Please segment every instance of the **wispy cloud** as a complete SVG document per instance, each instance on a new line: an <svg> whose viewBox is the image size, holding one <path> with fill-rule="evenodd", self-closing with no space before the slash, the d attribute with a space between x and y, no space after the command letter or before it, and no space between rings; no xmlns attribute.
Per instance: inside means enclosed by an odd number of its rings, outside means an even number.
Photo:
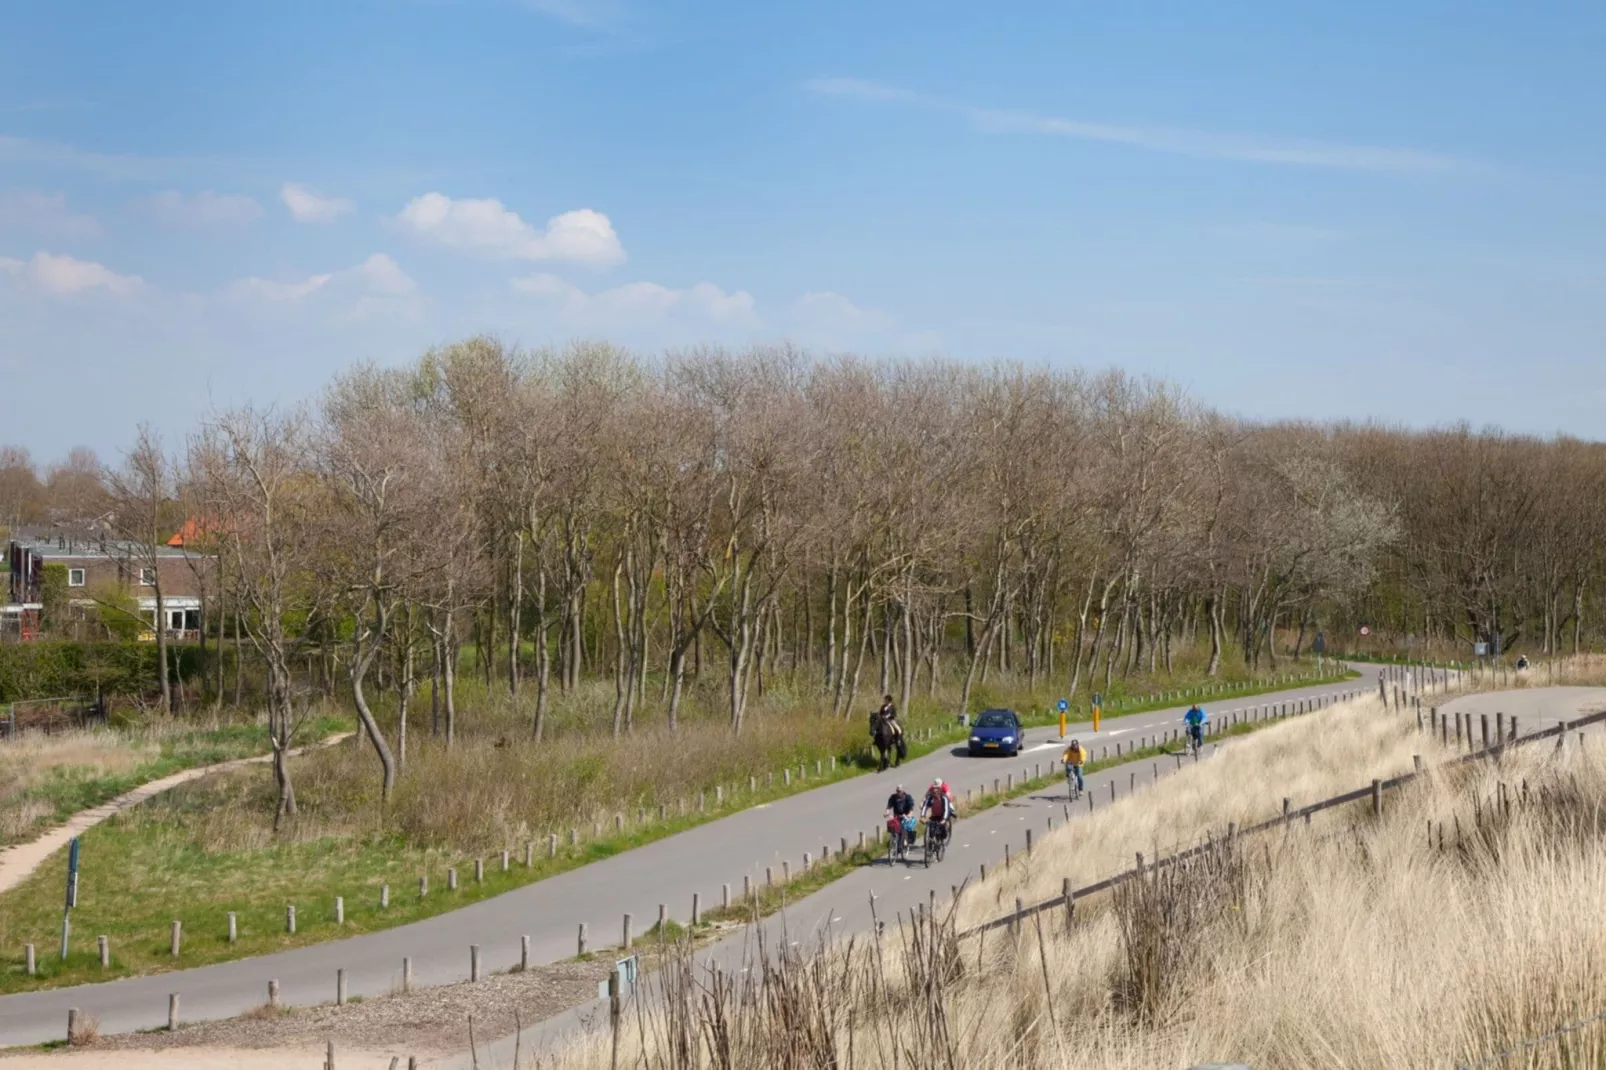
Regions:
<svg viewBox="0 0 1606 1070"><path fill-rule="evenodd" d="M565 321L579 325L642 324L678 315L698 321L720 324L754 324L758 322L754 298L745 291L728 292L713 283L700 282L682 290L651 282L635 282L591 294L555 275L542 273L510 280L510 286L516 292L556 305Z"/></svg>
<svg viewBox="0 0 1606 1070"><path fill-rule="evenodd" d="M98 262L79 260L68 255L54 254L41 250L26 262L11 258L0 258L0 271L23 278L45 293L58 296L66 296L99 289L124 297L132 295L145 284L139 276L118 274Z"/></svg>
<svg viewBox="0 0 1606 1070"><path fill-rule="evenodd" d="M1222 238L1271 244L1306 244L1329 243L1343 240L1346 236L1342 230L1322 226L1266 221L1251 221L1238 223L1224 224L1209 228L1210 233Z"/></svg>
<svg viewBox="0 0 1606 1070"><path fill-rule="evenodd" d="M0 229L10 228L25 229L77 238L97 236L102 230L94 217L72 211L68 206L65 193L47 194L30 189L0 193Z"/></svg>
<svg viewBox="0 0 1606 1070"><path fill-rule="evenodd" d="M230 228L244 226L262 217L263 209L254 199L243 195L219 194L207 189L190 196L170 189L148 199L149 207L156 216L166 222L182 225L215 228Z"/></svg>
<svg viewBox="0 0 1606 1070"><path fill-rule="evenodd" d="M91 172L116 181L158 181L180 177L192 177L199 171L216 169L222 161L191 157L103 153L61 144L0 134L0 161L44 167Z"/></svg>
<svg viewBox="0 0 1606 1070"><path fill-rule="evenodd" d="M281 187L280 199L297 222L320 224L331 223L354 208L353 203L347 199L324 195L298 183L286 183Z"/></svg>
<svg viewBox="0 0 1606 1070"><path fill-rule="evenodd" d="M575 26L596 29L612 26L620 20L623 14L623 7L615 0L523 0L525 6L540 13Z"/></svg>
<svg viewBox="0 0 1606 1070"><path fill-rule="evenodd" d="M1477 166L1445 155L1411 149L1344 144L1305 139L1277 139L1223 132L1090 121L978 106L858 78L818 78L805 83L805 89L816 94L877 104L921 107L962 117L977 131L998 134L1033 134L1120 145L1158 152L1194 157L1287 166L1376 173L1421 175L1476 170Z"/></svg>

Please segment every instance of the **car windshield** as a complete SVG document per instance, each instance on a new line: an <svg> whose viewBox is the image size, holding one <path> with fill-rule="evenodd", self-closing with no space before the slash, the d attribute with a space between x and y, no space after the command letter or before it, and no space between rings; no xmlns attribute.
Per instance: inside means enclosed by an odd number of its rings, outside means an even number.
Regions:
<svg viewBox="0 0 1606 1070"><path fill-rule="evenodd" d="M981 728L1000 728L1013 727L1013 720L1008 713L1000 711L989 711L980 715L976 725Z"/></svg>

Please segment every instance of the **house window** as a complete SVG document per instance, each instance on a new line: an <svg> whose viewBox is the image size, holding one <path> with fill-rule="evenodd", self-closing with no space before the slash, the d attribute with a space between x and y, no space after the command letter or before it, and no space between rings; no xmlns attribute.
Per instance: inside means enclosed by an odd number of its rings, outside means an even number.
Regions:
<svg viewBox="0 0 1606 1070"><path fill-rule="evenodd" d="M68 587L84 587L86 582L85 568L68 568Z"/></svg>
<svg viewBox="0 0 1606 1070"><path fill-rule="evenodd" d="M141 586L154 586L156 581L156 573L154 569L146 567L139 568L139 582Z"/></svg>

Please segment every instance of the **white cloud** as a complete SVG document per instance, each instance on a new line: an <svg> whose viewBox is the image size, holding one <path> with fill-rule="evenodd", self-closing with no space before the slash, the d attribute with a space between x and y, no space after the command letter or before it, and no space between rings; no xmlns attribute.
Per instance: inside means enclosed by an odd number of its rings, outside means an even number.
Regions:
<svg viewBox="0 0 1606 1070"><path fill-rule="evenodd" d="M396 296L404 296L416 293L418 289L416 282L402 270L392 258L382 253L371 254L361 265L349 270L349 274L361 280L374 293Z"/></svg>
<svg viewBox="0 0 1606 1070"><path fill-rule="evenodd" d="M71 256L39 251L27 262L9 258L0 258L0 270L23 279L45 293L64 296L96 289L104 289L118 296L130 296L144 284L140 277L115 273L100 263L75 259Z"/></svg>
<svg viewBox="0 0 1606 1070"><path fill-rule="evenodd" d="M884 313L862 308L840 294L829 291L805 293L792 304L793 316L803 325L817 328L861 330L880 329L891 325L892 319Z"/></svg>
<svg viewBox="0 0 1606 1070"><path fill-rule="evenodd" d="M303 223L326 224L351 211L354 206L350 200L325 196L303 185L295 183L286 183L281 187L280 198L295 220Z"/></svg>
<svg viewBox="0 0 1606 1070"><path fill-rule="evenodd" d="M233 297L264 302L294 302L317 292L333 278L332 272L310 276L304 280L293 282L282 282L255 277L242 278L230 286L229 293Z"/></svg>
<svg viewBox="0 0 1606 1070"><path fill-rule="evenodd" d="M337 295L368 309L376 301L417 297L419 290L417 284L393 259L383 253L374 253L359 265L339 271L322 273L289 282L253 277L237 280L227 289L227 296L241 304L294 304L318 294Z"/></svg>
<svg viewBox="0 0 1606 1070"><path fill-rule="evenodd" d="M70 211L64 193L47 194L29 189L0 194L0 227L35 230L70 237L93 237L101 232L100 224L93 217Z"/></svg>
<svg viewBox="0 0 1606 1070"><path fill-rule="evenodd" d="M263 210L254 199L241 195L218 194L208 189L189 196L172 190L157 194L150 199L150 206L155 215L164 221L176 224L209 227L229 227L249 224L262 216Z"/></svg>
<svg viewBox="0 0 1606 1070"><path fill-rule="evenodd" d="M701 282L685 289L676 289L649 282L636 282L589 294L555 275L537 274L512 280L510 285L516 292L546 300L558 306L561 315L568 321L581 324L630 325L659 320L672 316L687 316L703 322L725 325L755 324L758 320L754 298L745 291L727 292L714 284Z"/></svg>
<svg viewBox="0 0 1606 1070"><path fill-rule="evenodd" d="M1477 171L1482 169L1459 159L1416 150L1333 143L1304 139L1279 140L1230 133L1085 121L1016 111L979 107L872 81L850 78L818 78L805 83L806 90L817 94L874 103L923 107L963 117L982 132L1036 134L1115 144L1190 157L1375 173L1416 174Z"/></svg>
<svg viewBox="0 0 1606 1070"><path fill-rule="evenodd" d="M569 211L548 219L545 229L539 231L495 199L454 199L433 191L411 200L395 218L397 225L414 236L445 247L489 257L507 259L566 261L596 266L622 263L627 257L607 215L588 209Z"/></svg>

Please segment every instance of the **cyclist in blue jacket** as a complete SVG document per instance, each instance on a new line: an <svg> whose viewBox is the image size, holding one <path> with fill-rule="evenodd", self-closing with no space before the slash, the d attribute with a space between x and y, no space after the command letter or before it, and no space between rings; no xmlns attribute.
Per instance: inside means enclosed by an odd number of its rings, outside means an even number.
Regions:
<svg viewBox="0 0 1606 1070"><path fill-rule="evenodd" d="M1203 747L1204 729L1208 722L1208 716L1199 704L1194 704L1186 713L1183 719L1190 742L1195 751Z"/></svg>

